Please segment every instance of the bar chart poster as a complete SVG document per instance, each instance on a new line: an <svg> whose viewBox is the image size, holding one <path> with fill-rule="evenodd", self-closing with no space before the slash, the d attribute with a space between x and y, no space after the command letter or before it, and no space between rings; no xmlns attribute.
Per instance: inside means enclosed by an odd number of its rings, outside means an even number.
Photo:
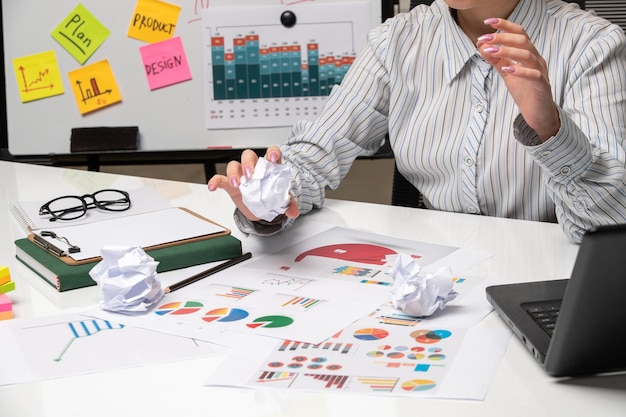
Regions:
<svg viewBox="0 0 626 417"><path fill-rule="evenodd" d="M203 12L203 30L205 69L206 129L244 128L290 126L300 119L312 120L320 111L334 85L339 84L365 42L367 33L372 26L369 2L336 2L330 3L305 3L288 6L211 7Z"/></svg>

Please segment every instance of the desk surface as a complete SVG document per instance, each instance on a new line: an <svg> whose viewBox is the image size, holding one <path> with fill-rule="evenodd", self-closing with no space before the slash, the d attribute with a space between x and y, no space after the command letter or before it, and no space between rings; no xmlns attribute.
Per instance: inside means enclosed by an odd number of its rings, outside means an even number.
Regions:
<svg viewBox="0 0 626 417"><path fill-rule="evenodd" d="M223 416L334 416L347 415L370 416L456 415L465 416L624 416L626 412L626 375L571 379L555 379L546 375L518 340L512 338L485 401L435 400L375 396L203 387L207 374L219 364L219 356L10 386L0 387L0 415L8 417L23 416L183 416L200 415ZM509 282L569 277L578 248L568 242L559 225L333 200L328 200L326 207L302 218L300 222L317 221L403 238L460 247L469 247L495 253L493 258L474 268L469 272ZM37 317L67 312L78 312L97 303L97 287L92 287L59 294L16 261L13 241L26 235L10 213L9 202L17 200L43 200L63 194L80 194L106 187L127 188L154 187L174 205L187 207L233 230L233 234L242 240L245 251L262 254L288 237L289 232L272 238L245 237L236 229L231 216L233 206L225 193L209 193L204 184L192 184L6 162L0 162L0 215L3 233L0 243L0 264L9 266L17 290L11 293L16 317ZM480 325L504 327L504 323L492 312ZM608 338L597 342L608 343Z"/></svg>

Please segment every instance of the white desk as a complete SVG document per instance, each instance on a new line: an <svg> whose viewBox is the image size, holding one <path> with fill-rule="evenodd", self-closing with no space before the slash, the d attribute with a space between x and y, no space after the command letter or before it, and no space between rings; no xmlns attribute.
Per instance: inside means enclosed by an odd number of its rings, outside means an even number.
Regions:
<svg viewBox="0 0 626 417"><path fill-rule="evenodd" d="M214 357L9 386L0 387L0 417L30 416L213 416L414 416L418 415L467 416L626 416L626 375L560 380L547 377L519 341L512 339L485 402L430 400L375 396L310 393L272 390L251 390L203 387L207 374L219 364L219 357ZM470 247L495 253L494 257L469 272L513 282L568 277L571 271L578 247L569 243L558 225L332 200L328 200L326 208L301 218L302 222L313 220L404 238L459 247ZM77 311L97 302L97 287L92 287L59 294L14 259L14 240L25 235L10 212L9 202L16 200L43 200L63 194L81 194L105 187L132 189L146 185L157 188L174 205L187 207L232 229L234 235L241 239L245 249L259 255L271 249L273 243L289 237L289 232L269 239L242 236L232 221L232 204L224 192L209 193L204 184L190 184L4 162L0 162L0 222L3 236L0 240L0 265L9 265L17 289L9 294L14 303L14 314L18 317L34 317ZM493 312L480 326L505 326ZM608 336L596 335L599 343L609 343Z"/></svg>

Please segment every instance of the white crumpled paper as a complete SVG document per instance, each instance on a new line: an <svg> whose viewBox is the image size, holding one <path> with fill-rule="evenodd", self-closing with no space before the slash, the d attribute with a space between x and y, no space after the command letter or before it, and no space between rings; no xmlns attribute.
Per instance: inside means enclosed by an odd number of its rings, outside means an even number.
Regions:
<svg viewBox="0 0 626 417"><path fill-rule="evenodd" d="M158 263L139 246L106 246L101 249L102 260L91 269L89 273L91 277L100 286L99 301L100 307L104 310L129 314L139 314L147 311L163 297L163 291L156 271Z"/></svg>
<svg viewBox="0 0 626 417"><path fill-rule="evenodd" d="M291 167L286 165L269 162L264 158L260 158L257 163L252 178L248 180L245 176L240 179L240 189L244 203L255 216L266 221L271 221L279 215L283 214L289 206L290 198L289 192L291 183Z"/></svg>
<svg viewBox="0 0 626 417"><path fill-rule="evenodd" d="M450 268L444 266L435 272L420 273L421 269L417 261L408 255L400 254L393 264L391 273L394 281L391 290L393 306L409 315L419 317L430 316L438 310L443 310L448 302L454 299L459 294L452 289L453 285L453 277Z"/></svg>

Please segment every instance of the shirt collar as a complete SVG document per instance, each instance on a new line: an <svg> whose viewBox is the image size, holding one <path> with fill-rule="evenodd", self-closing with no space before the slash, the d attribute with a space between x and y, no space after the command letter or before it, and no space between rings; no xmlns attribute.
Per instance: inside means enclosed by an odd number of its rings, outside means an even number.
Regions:
<svg viewBox="0 0 626 417"><path fill-rule="evenodd" d="M441 46L442 50L448 50L448 60L447 67L448 81L452 81L470 61L474 55L478 53L475 44L476 40L470 40L456 23L447 5L444 0L436 0L432 7L436 8L442 17L442 23L444 27L442 42ZM526 31L532 41L536 40L546 12L546 5L544 1L528 0L521 0L508 18L508 20L518 24L525 28Z"/></svg>

